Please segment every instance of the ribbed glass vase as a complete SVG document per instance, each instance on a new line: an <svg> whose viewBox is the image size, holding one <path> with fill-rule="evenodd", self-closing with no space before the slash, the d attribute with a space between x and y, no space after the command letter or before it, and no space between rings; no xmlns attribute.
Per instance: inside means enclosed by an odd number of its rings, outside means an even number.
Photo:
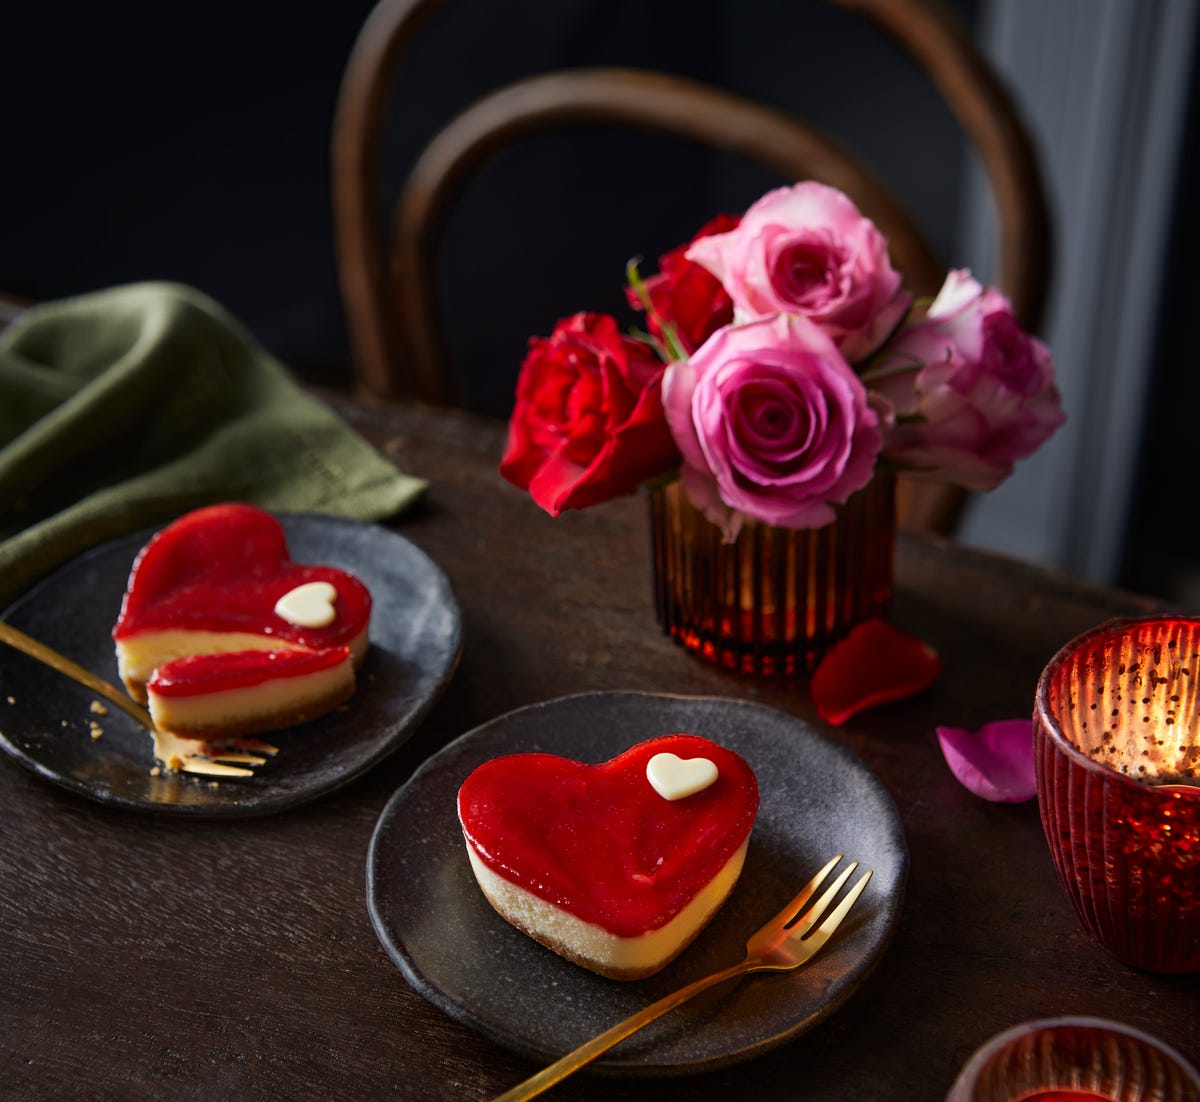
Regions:
<svg viewBox="0 0 1200 1102"><path fill-rule="evenodd" d="M1150 616L1104 623L1070 642L1049 662L1038 683L1034 717L1034 755L1040 813L1051 856L1072 905L1093 939L1127 964L1152 972L1200 973L1200 616Z"/></svg>
<svg viewBox="0 0 1200 1102"><path fill-rule="evenodd" d="M1063 1017L1024 1022L992 1038L968 1060L944 1102L1200 1102L1200 1077L1178 1052L1146 1033L1119 1022L1087 1017Z"/></svg>
<svg viewBox="0 0 1200 1102"><path fill-rule="evenodd" d="M820 529L786 529L748 520L734 542L724 543L721 530L697 510L678 481L650 490L654 590L657 618L664 631L698 655L731 669L765 677L810 672L827 650L861 621L886 615L892 600L895 523L894 479L881 474L839 508L836 521Z"/></svg>

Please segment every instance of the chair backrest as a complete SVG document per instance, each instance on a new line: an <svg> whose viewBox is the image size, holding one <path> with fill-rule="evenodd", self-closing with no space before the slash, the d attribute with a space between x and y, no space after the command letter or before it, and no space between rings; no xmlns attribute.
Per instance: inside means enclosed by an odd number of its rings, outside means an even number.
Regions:
<svg viewBox="0 0 1200 1102"><path fill-rule="evenodd" d="M422 151L397 198L389 227L381 171L392 78L426 20L445 0L381 0L365 22L345 71L334 123L332 177L336 261L357 386L371 395L453 405L458 399L449 364L433 270L442 232L460 194L477 170L498 151L537 135L566 128L621 127L681 139L750 161L779 175L781 183L813 178L843 189L886 235L894 263L914 293L931 295L940 285L946 270L907 211L870 170L836 142L789 114L731 91L679 76L634 69L599 68L555 71L523 79L484 96L448 123ZM993 191L998 227L996 285L1008 295L1026 326L1035 330L1045 301L1049 268L1049 218L1036 156L1010 97L958 21L938 0L830 0L872 21L910 54L935 85L977 151ZM950 531L965 496L942 487L902 488L900 507L903 528Z"/></svg>

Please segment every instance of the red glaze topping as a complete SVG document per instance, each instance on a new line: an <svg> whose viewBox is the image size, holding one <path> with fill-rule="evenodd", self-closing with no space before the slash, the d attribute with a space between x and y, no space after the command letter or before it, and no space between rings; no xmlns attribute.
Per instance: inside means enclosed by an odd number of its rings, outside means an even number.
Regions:
<svg viewBox="0 0 1200 1102"><path fill-rule="evenodd" d="M252 687L271 681L307 675L330 669L350 660L349 647L336 647L316 651L296 650L267 651L251 650L208 655L194 655L170 661L155 669L147 688L160 696L178 698Z"/></svg>
<svg viewBox="0 0 1200 1102"><path fill-rule="evenodd" d="M254 506L230 503L198 509L167 526L150 540L135 560L113 637L119 641L146 631L174 630L241 632L275 637L316 650L348 644L367 627L372 603L368 589L353 575L333 567L296 564L290 559L282 527L273 515ZM337 589L334 623L322 628L300 627L282 618L273 611L279 598L301 584L326 581Z"/></svg>
<svg viewBox="0 0 1200 1102"><path fill-rule="evenodd" d="M493 759L476 768L459 789L458 812L467 842L493 871L537 896L619 936L637 936L660 927L681 911L727 862L750 833L758 807L757 782L751 769L740 756L706 739L689 735L671 735L642 742L607 763L590 765L550 754L516 754ZM705 757L717 764L718 777L709 787L674 802L659 795L646 778L646 765L654 755L665 752L687 759Z"/></svg>

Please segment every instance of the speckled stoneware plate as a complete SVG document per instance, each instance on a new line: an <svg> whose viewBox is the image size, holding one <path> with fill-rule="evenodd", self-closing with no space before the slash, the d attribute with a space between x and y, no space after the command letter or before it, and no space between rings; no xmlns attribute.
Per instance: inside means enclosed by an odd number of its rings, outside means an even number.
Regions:
<svg viewBox="0 0 1200 1102"><path fill-rule="evenodd" d="M222 779L214 788L209 779L184 775L152 776L151 739L135 721L112 707L100 722L104 733L94 742L89 733L92 693L22 654L0 645L0 748L52 783L94 800L127 809L199 817L240 817L277 812L323 796L365 772L408 738L453 674L461 651L461 619L456 601L444 573L411 542L379 526L321 515L296 514L280 516L293 560L333 565L354 572L372 591L371 645L349 707L308 724L266 736L281 752L247 779ZM10 607L2 618L119 686L112 632L133 560L152 532L147 531L99 547L69 562Z"/></svg>
<svg viewBox="0 0 1200 1102"><path fill-rule="evenodd" d="M612 692L565 697L509 713L461 737L428 760L390 800L377 824L368 853L367 890L370 916L383 946L411 984L444 1012L521 1054L547 1063L670 991L742 958L746 938L793 896L827 859L840 851L874 870L874 878L836 936L814 960L794 974L748 977L733 988L715 989L628 1039L593 1066L608 1074L665 1075L701 1070L745 1060L796 1036L828 1017L854 993L883 955L898 922L909 858L899 815L886 788L853 752L828 740L807 724L778 710L735 700ZM722 910L686 951L658 975L634 983L605 980L556 956L506 923L488 905L470 871L456 810L456 791L469 772L489 758L515 752L549 752L592 763L605 761L643 739L677 731L702 735L743 755L760 781L760 809L741 878Z"/></svg>

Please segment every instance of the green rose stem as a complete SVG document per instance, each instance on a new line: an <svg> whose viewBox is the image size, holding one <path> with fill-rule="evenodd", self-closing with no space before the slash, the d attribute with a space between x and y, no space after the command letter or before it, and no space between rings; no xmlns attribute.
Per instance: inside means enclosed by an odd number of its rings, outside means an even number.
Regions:
<svg viewBox="0 0 1200 1102"><path fill-rule="evenodd" d="M647 314L656 319L665 342L665 348L659 345L663 358L671 361L686 360L688 355L678 338L674 325L662 318L653 306L652 301L638 270L639 258L631 258L626 264L626 277L630 286L642 304Z"/></svg>

